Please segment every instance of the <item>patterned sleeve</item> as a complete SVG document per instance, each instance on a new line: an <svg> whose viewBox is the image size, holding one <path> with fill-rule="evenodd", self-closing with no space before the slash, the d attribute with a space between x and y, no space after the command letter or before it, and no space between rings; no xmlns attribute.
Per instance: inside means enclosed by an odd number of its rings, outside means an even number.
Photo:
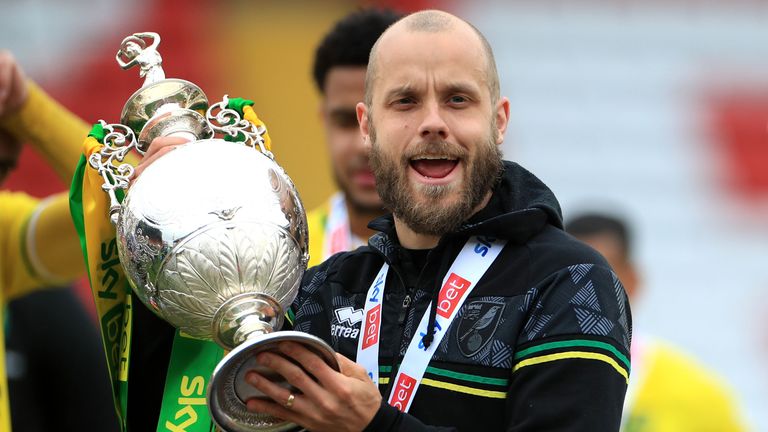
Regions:
<svg viewBox="0 0 768 432"><path fill-rule="evenodd" d="M524 306L527 310L527 320L516 348L507 403L511 430L604 431L618 430L630 371L629 348L631 337L631 318L627 297L622 285L610 269L599 265L582 264L567 267L547 278L528 292Z"/></svg>

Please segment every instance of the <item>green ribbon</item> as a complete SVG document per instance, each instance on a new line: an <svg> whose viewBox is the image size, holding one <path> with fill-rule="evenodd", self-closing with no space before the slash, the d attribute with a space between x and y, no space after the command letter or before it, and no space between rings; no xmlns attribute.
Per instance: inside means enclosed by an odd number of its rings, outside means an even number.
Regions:
<svg viewBox="0 0 768 432"><path fill-rule="evenodd" d="M230 98L227 104L227 108L237 111L242 118L244 114L243 108L246 106L252 106L254 103L254 101L242 98ZM238 134L234 137L227 134L224 136L224 140L230 142L240 142L245 141L245 136L242 132L238 132ZM234 119L231 119L230 124L234 123Z"/></svg>
<svg viewBox="0 0 768 432"><path fill-rule="evenodd" d="M213 342L196 339L186 336L177 330L173 344L170 364L168 369L157 431L184 432L209 432L215 430L206 403L206 393L212 372L218 363L223 357L223 349Z"/></svg>

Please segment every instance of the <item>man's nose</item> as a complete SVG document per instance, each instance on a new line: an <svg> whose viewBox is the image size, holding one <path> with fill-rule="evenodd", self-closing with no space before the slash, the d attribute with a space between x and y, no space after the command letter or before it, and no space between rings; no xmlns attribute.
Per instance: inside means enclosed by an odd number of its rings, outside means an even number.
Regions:
<svg viewBox="0 0 768 432"><path fill-rule="evenodd" d="M441 111L438 103L434 102L425 105L424 110L425 110L424 117L420 126L419 127L419 133L422 138L427 138L431 136L443 139L447 138L448 132L448 126Z"/></svg>

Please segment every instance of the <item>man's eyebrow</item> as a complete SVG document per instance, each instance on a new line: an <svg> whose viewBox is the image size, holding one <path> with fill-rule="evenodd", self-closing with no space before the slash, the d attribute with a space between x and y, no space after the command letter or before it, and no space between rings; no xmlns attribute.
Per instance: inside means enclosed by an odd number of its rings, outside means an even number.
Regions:
<svg viewBox="0 0 768 432"><path fill-rule="evenodd" d="M477 95L480 91L479 87L469 82L449 82L444 86L443 93L452 94L458 93L462 93L472 95Z"/></svg>
<svg viewBox="0 0 768 432"><path fill-rule="evenodd" d="M402 85L395 87L389 90L385 94L385 100L391 99L391 98L399 96L408 96L413 95L415 91L413 86L409 83L407 83Z"/></svg>

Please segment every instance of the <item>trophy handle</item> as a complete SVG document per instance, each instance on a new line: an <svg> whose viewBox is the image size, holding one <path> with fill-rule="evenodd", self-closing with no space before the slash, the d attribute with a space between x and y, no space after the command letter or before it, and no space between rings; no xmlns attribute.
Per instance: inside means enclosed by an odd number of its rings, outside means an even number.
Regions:
<svg viewBox="0 0 768 432"><path fill-rule="evenodd" d="M246 145L254 148L258 147L261 152L270 159L274 161L274 155L266 148L264 136L268 131L264 125L258 127L250 122L242 118L236 110L227 108L229 100L228 95L224 95L223 100L210 106L206 113L206 119L210 127L214 132L218 132L236 139L239 141L238 136L244 136Z"/></svg>
<svg viewBox="0 0 768 432"><path fill-rule="evenodd" d="M104 180L102 188L110 197L110 206L109 213L111 222L116 225L120 209L120 204L116 194L117 189L128 190L129 180L134 172L134 167L128 163L122 163L128 152L134 149L143 156L144 152L138 148L134 133L131 129L121 124L108 124L102 120L98 120L102 127L107 132L103 140L104 144L99 152L92 153L89 159L89 165L98 171Z"/></svg>
<svg viewBox="0 0 768 432"><path fill-rule="evenodd" d="M306 333L295 331L280 331L254 337L238 346L220 361L213 373L207 392L208 406L212 418L219 428L228 432L248 432L264 430L275 431L286 431L295 428L295 424L261 413L254 413L247 411L245 403L252 398L267 398L264 394L245 382L245 375L250 371L255 371L295 394L302 393L271 370L257 364L255 358L261 352L268 351L288 358L278 350L277 345L282 342L290 341L301 344L321 357L336 371L340 370L334 350L322 339Z"/></svg>

